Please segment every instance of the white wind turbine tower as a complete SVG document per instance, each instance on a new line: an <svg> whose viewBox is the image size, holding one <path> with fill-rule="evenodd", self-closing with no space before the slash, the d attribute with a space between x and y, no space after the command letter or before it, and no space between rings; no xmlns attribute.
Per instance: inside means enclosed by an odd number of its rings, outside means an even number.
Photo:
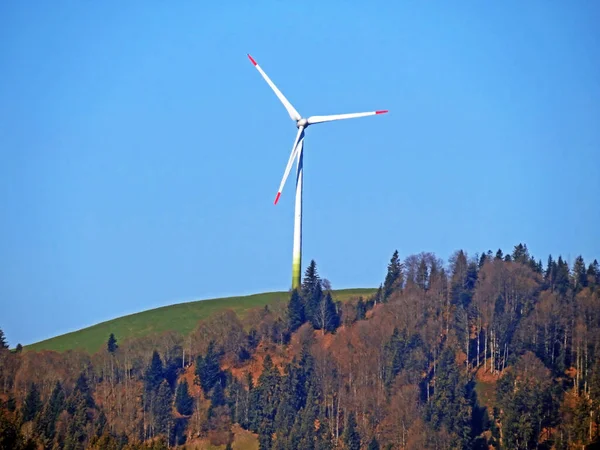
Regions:
<svg viewBox="0 0 600 450"><path fill-rule="evenodd" d="M276 205L279 199L295 158L297 162L296 185L294 235L292 273L292 289L296 289L300 287L301 271L302 207L303 154L303 148L305 129L310 125L337 120L356 118L387 113L387 110L381 110L370 112L317 116L311 116L307 118L303 118L286 98L252 57L248 54L249 59L272 89L283 104L291 118L296 122L296 126L298 130L285 171L274 202Z"/></svg>

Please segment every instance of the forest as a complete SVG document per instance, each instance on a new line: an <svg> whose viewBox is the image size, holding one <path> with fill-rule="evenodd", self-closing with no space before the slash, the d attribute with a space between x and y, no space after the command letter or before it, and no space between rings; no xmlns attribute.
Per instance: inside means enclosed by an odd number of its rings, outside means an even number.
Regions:
<svg viewBox="0 0 600 450"><path fill-rule="evenodd" d="M489 251L471 256L459 249L446 262L428 252L402 257L394 251L376 294L340 302L334 298L329 280L320 277L315 260L305 270L301 290L290 292L288 302L256 308L240 319L232 309L225 309L199 322L192 334L166 333L127 340L110 333L102 350L92 354L81 351L56 352L9 348L0 329L0 449L129 449L198 448L282 450L367 449L569 449L600 448L600 266L596 260L586 263L580 255L571 262L550 256L543 262L533 256L522 242L506 253Z"/></svg>

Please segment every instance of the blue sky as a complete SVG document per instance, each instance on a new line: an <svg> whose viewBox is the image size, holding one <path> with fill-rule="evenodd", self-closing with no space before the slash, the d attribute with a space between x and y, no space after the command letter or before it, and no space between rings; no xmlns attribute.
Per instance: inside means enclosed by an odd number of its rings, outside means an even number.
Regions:
<svg viewBox="0 0 600 450"><path fill-rule="evenodd" d="M378 286L394 248L403 256L429 250L446 259L457 248L473 253L525 242L536 257L583 255L587 262L600 255L599 227L600 157L600 4L592 1L414 2L332 2L201 2L192 1L72 2L3 2L0 6L0 324L12 345L26 344L132 312L180 301L287 289L290 285L293 220L293 176L289 179L278 206L272 205L296 131L286 111L245 56L250 52L303 116L390 109L387 115L313 126L306 132L305 160L303 267L313 257L334 288Z"/></svg>

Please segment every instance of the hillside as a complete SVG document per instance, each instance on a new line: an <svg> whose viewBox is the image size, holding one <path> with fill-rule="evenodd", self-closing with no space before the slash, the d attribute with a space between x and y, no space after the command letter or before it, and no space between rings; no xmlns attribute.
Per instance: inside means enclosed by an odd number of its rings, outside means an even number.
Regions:
<svg viewBox="0 0 600 450"><path fill-rule="evenodd" d="M79 330L61 335L26 346L23 350L30 351L51 350L59 352L78 349L91 353L96 352L104 346L110 333L114 333L120 341L130 338L136 338L167 331L175 331L185 335L193 331L199 320L205 319L224 309L232 309L239 317L243 317L248 311L254 308L289 301L290 294L286 292L272 292L245 296L211 299L175 304L145 311L113 319ZM333 291L334 300L345 301L353 297L371 295L376 289L362 288Z"/></svg>

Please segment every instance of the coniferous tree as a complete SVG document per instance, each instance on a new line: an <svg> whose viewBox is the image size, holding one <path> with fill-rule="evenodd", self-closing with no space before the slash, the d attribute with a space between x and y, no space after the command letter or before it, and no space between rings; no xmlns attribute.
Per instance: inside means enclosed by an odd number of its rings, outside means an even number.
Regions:
<svg viewBox="0 0 600 450"><path fill-rule="evenodd" d="M155 349L153 352L151 361L144 375L144 385L146 393L155 392L159 389L158 388L164 379L164 371L162 361L157 351Z"/></svg>
<svg viewBox="0 0 600 450"><path fill-rule="evenodd" d="M184 379L179 383L177 388L175 402L176 408L179 413L183 415L191 415L193 412L194 401L193 397L189 393L189 389L187 381Z"/></svg>
<svg viewBox="0 0 600 450"><path fill-rule="evenodd" d="M305 276L302 285L301 294L304 304L304 312L306 320L312 322L314 315L323 296L322 287L322 283L317 271L316 262L312 259L305 272Z"/></svg>
<svg viewBox="0 0 600 450"><path fill-rule="evenodd" d="M8 349L9 347L4 333L2 329L0 329L0 349Z"/></svg>
<svg viewBox="0 0 600 450"><path fill-rule="evenodd" d="M364 320L366 316L366 305L362 297L360 297L356 305L356 320Z"/></svg>
<svg viewBox="0 0 600 450"><path fill-rule="evenodd" d="M35 383L31 383L30 385L22 407L21 412L23 422L27 422L33 420L42 407L42 403L39 391Z"/></svg>
<svg viewBox="0 0 600 450"><path fill-rule="evenodd" d="M375 436L373 436L373 437L369 443L367 450L380 450L380 447L378 442Z"/></svg>
<svg viewBox="0 0 600 450"><path fill-rule="evenodd" d="M346 424L342 437L346 447L349 450L360 450L361 441L360 440L360 436L357 430L357 424L355 418L354 412L350 412Z"/></svg>
<svg viewBox="0 0 600 450"><path fill-rule="evenodd" d="M153 405L154 407L155 429L160 434L167 434L169 430L171 418L172 418L171 411L172 392L167 381L163 379L158 389L156 399Z"/></svg>
<svg viewBox="0 0 600 450"><path fill-rule="evenodd" d="M210 341L208 346L207 353L203 359L200 355L197 360L196 373L200 384L206 396L210 392L217 382L221 381L222 375L219 360L220 360L220 356L216 348L214 341Z"/></svg>
<svg viewBox="0 0 600 450"><path fill-rule="evenodd" d="M289 330L292 332L296 331L306 320L305 316L304 305L300 296L300 295L296 289L292 293L291 298L288 304L288 322Z"/></svg>
<svg viewBox="0 0 600 450"><path fill-rule="evenodd" d="M66 407L65 394L61 384L57 381L49 399L38 418L36 425L37 432L45 441L46 446L48 447L54 438L56 421L59 415Z"/></svg>
<svg viewBox="0 0 600 450"><path fill-rule="evenodd" d="M313 316L312 322L315 329L325 331L333 332L340 326L340 318L330 293L328 292L321 300Z"/></svg>
<svg viewBox="0 0 600 450"><path fill-rule="evenodd" d="M588 285L588 279L585 264L583 259L580 254L575 260L573 268L573 277L575 292L579 292Z"/></svg>
<svg viewBox="0 0 600 450"><path fill-rule="evenodd" d="M82 396L85 401L87 407L94 407L95 405L94 399L92 395L92 391L89 386L85 372L82 372L79 376L76 382L75 386L74 393L78 393Z"/></svg>
<svg viewBox="0 0 600 450"><path fill-rule="evenodd" d="M107 349L109 353L114 353L118 348L117 341L113 333L111 333L107 342Z"/></svg>
<svg viewBox="0 0 600 450"><path fill-rule="evenodd" d="M387 272L383 287L383 302L387 301L392 293L393 292L398 289L401 289L403 285L403 264L400 262L398 250L395 250L389 263Z"/></svg>
<svg viewBox="0 0 600 450"><path fill-rule="evenodd" d="M498 249L496 253L495 258L497 260L503 260L504 258L503 253L501 249Z"/></svg>

